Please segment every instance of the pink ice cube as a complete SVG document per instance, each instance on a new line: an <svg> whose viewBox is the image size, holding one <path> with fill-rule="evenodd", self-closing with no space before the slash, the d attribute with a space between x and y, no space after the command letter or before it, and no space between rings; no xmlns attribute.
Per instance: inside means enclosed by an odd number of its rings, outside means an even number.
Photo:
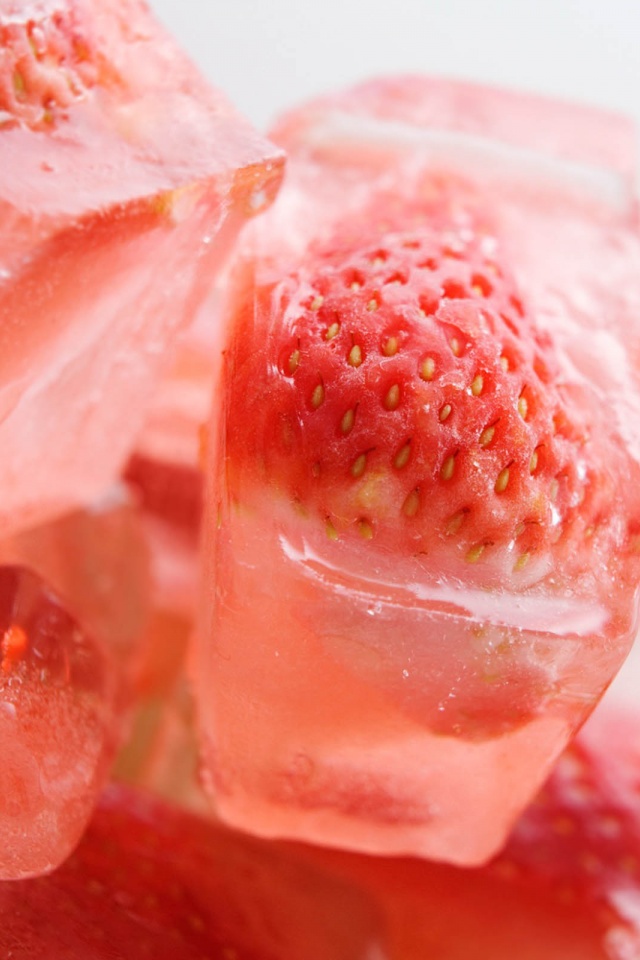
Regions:
<svg viewBox="0 0 640 960"><path fill-rule="evenodd" d="M406 853L466 864L482 862L503 843L507 831L613 677L631 644L637 620L638 473L640 457L640 247L633 194L633 128L622 119L592 110L457 83L412 78L375 82L295 110L276 127L273 137L290 152L289 178L274 208L249 229L227 307L226 360L210 430L204 526L205 572L194 674L208 784L220 816L242 829L380 853ZM519 537L531 528L531 500L518 504L511 534L497 545L490 539L453 556L461 523L473 524L475 514L447 494L447 462L428 458L446 444L455 403L469 412L477 384L451 376L451 406L444 406L416 467L415 436L399 433L383 462L375 436L361 449L350 449L352 427L362 415L402 424L403 394L381 388L410 350L431 307L416 308L403 292L408 275L427 289L435 270L456 269L477 243L484 270L461 294L451 284L437 291L438 317L468 319L469 350L488 316L527 339L509 312L526 304L539 350L553 352L554 384L574 411L589 452L602 443L607 502L561 565L556 548L519 554ZM373 297L357 316L382 315L389 324L361 350L349 309L328 317L314 285L320 250L333 265L340 251L360 242L372 277L385 273L386 229L410 252L423 242L396 225L399 209L415 224L422 205L445 212L453 227L435 243L439 255L379 281L345 273L338 297ZM432 367L414 367L401 384L406 396L422 398L414 422L429 422ZM475 483L498 421L482 422L463 458ZM502 316L492 304L491 289L502 282L496 249L521 293ZM507 456L485 498L497 517L512 461ZM324 381L325 368L343 352L344 380ZM495 345L502 370L519 369L520 348L515 340L511 360ZM522 465L522 489L527 489L544 449ZM564 536L553 505L558 477L549 482L549 524ZM331 392L336 382L358 385L348 403ZM339 477L342 500L333 500L328 478ZM301 324L316 311L321 318L311 334ZM571 515L580 517L579 481ZM452 334L447 357L462 349ZM527 424L527 404L512 407ZM421 534L407 521L422 516ZM606 546L599 538L600 529L612 532ZM593 541L592 561L579 564ZM575 558L579 573L565 575ZM413 487L401 488L410 470Z"/></svg>
<svg viewBox="0 0 640 960"><path fill-rule="evenodd" d="M152 387L167 359L163 356L172 337L192 317L242 223L270 201L281 177L282 155L253 131L219 92L213 91L141 3L132 1L50 0L27 6L3 0L0 4L0 327L0 446L2 450L0 532L5 533L92 498L118 475L140 429Z"/></svg>
<svg viewBox="0 0 640 960"><path fill-rule="evenodd" d="M0 718L2 749L0 798L0 875L4 880L46 872L61 862L78 840L105 776L105 767L113 750L115 679L102 648L88 636L41 579L22 567L1 567L0 586L2 597L2 663L0 667Z"/></svg>
<svg viewBox="0 0 640 960"><path fill-rule="evenodd" d="M149 612L147 551L136 514L123 495L116 493L91 510L79 511L0 543L0 803L0 878L9 879L47 872L59 864L77 844L104 784L116 750L127 728L126 719L141 667L142 643Z"/></svg>

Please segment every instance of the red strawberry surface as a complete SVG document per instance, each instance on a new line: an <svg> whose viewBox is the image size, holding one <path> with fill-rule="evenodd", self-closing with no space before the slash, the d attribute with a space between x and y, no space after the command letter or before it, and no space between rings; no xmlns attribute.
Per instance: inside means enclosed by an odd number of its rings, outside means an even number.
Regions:
<svg viewBox="0 0 640 960"><path fill-rule="evenodd" d="M560 760L552 776L535 802L518 824L503 853L489 871L496 876L508 876L526 889L537 883L557 903L580 905L602 929L602 944L606 956L626 958L640 955L640 755L636 710L621 710L604 703Z"/></svg>
<svg viewBox="0 0 640 960"><path fill-rule="evenodd" d="M637 522L629 524L615 505L625 464L620 448L602 431L594 398L561 381L551 338L536 327L535 317L523 302L491 224L466 210L453 219L446 194L431 208L385 209L384 198L359 220L338 225L334 242L312 250L300 267L258 297L256 317L252 305L240 317L231 347L230 416L227 438L230 461L252 471L255 462L264 482L323 524L330 540L356 536L399 556L413 556L438 577L449 574L502 586L526 586L553 570L553 576L589 573L603 555L602 576L618 553L624 555L622 570L633 552ZM264 349L256 342L254 329L268 329Z"/></svg>
<svg viewBox="0 0 640 960"><path fill-rule="evenodd" d="M251 841L225 831L211 823L129 789L113 786L107 791L80 846L63 867L49 877L0 885L0 953L7 960L296 960L364 960L378 936L374 912L366 897L350 884L282 847Z"/></svg>

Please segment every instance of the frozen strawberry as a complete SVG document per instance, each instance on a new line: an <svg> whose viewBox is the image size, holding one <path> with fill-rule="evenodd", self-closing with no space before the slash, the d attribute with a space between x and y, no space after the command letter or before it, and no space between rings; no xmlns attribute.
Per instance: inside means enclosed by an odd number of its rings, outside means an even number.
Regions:
<svg viewBox="0 0 640 960"><path fill-rule="evenodd" d="M391 211L408 229L393 229L389 212L379 200L366 217L338 228L339 240L328 248L312 251L307 262L266 294L255 315L252 308L240 313L232 347L227 448L231 471L253 471L324 525L329 539L356 536L400 557L419 557L440 576L448 574L506 587L538 580L551 568L568 576L587 572L599 555L615 555L606 539L622 551L626 545L611 509L622 459L613 441L596 433L599 417L592 398L561 381L550 338L538 331L507 272L493 233L470 218L463 226L443 217L438 209ZM265 350L256 350L256 330L265 324L270 334ZM348 230L359 238L349 246L342 238ZM454 250L446 251L446 236L455 237Z"/></svg>
<svg viewBox="0 0 640 960"><path fill-rule="evenodd" d="M243 221L271 200L281 176L282 154L261 139L203 79L139 1L48 0L31 6L0 2L0 211L0 323L3 332L0 365L0 442L2 450L0 533L4 534L93 498L118 474L140 430L153 385L162 370L166 345L193 315Z"/></svg>
<svg viewBox="0 0 640 960"><path fill-rule="evenodd" d="M292 153L288 183L273 210L254 227L242 250L229 299L220 409L210 429L204 529L206 573L194 671L209 784L221 816L242 828L375 852L410 853L461 863L481 862L500 846L512 821L537 790L564 745L600 697L630 647L637 616L639 501L636 409L640 385L620 357L640 345L640 249L631 206L619 205L626 155L604 175L620 188L614 199L578 165L569 185L565 162L596 162L598 133L617 127L610 118L525 99L523 105L536 119L526 153L505 134L514 99L488 90L456 98L456 86L422 84L426 113L452 116L448 136L421 125L399 100L397 126L384 114L397 84L390 81L340 98L303 109L276 129ZM486 102L485 139L460 142L458 126ZM594 265L625 281L625 296L609 295ZM576 126L576 145L560 133Z"/></svg>
<svg viewBox="0 0 640 960"><path fill-rule="evenodd" d="M201 960L205 957L250 960L357 960L372 957L379 934L372 906L363 894L322 867L310 864L285 847L267 845L233 835L219 827L132 790L109 788L81 845L66 864L49 878L0 885L0 948L12 960L141 960Z"/></svg>

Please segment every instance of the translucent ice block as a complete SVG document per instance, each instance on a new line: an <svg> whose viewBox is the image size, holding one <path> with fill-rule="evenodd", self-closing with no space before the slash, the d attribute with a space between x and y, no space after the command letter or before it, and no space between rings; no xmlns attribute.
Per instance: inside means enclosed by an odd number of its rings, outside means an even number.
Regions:
<svg viewBox="0 0 640 960"><path fill-rule="evenodd" d="M114 656L122 673L122 696L130 701L141 665L141 639L147 629L151 606L151 589L150 554L143 523L135 496L124 485L117 485L90 506L79 508L56 519L21 532L0 541L0 563L23 565L34 571L53 588L66 607Z"/></svg>
<svg viewBox="0 0 640 960"><path fill-rule="evenodd" d="M0 878L9 879L47 872L58 865L77 844L108 775L117 748L127 728L127 717L139 678L143 636L147 626L149 585L146 546L130 504L121 493L116 493L92 510L79 511L0 543L0 587L1 609L0 719L2 726L0 753Z"/></svg>
<svg viewBox="0 0 640 960"><path fill-rule="evenodd" d="M194 314L241 224L271 200L281 176L282 156L235 113L224 97L210 88L141 2L130 1L50 0L26 7L4 0L0 6L1 81L0 86L0 330L0 447L2 451L0 535L94 498L118 474L141 427L152 387L164 366L166 345Z"/></svg>
<svg viewBox="0 0 640 960"><path fill-rule="evenodd" d="M202 429L208 419L213 399L214 385L218 379L221 360L221 327L220 302L225 280L224 274L215 284L193 321L175 344L170 366L158 384L132 459L132 471L139 476L142 470L157 469L166 474L177 470L179 482L186 482L185 472L199 473L201 457Z"/></svg>
<svg viewBox="0 0 640 960"><path fill-rule="evenodd" d="M209 437L204 529L205 570L194 672L208 784L222 818L265 836L285 836L380 853L406 853L468 864L490 857L610 681L633 641L638 611L637 537L640 452L640 248L633 192L633 130L625 121L600 112L464 85L412 78L376 82L298 110L277 125L274 138L290 151L289 179L274 208L252 227L243 247L227 309L225 365ZM533 319L537 348L553 359L554 374L538 365L541 391L560 389L583 436L569 469L578 471L571 515L577 523L565 540L553 504L563 473L549 484L550 529L559 530L548 551L518 552L519 537L534 529L526 511L505 545L486 539L455 555L451 546L469 514L441 493L452 474L434 467L427 503L420 500L422 480L398 500L398 530L417 514L423 522L413 551L398 555L399 534L366 515L388 507L387 491L397 491L417 437L398 436L394 456L360 479L366 462L376 460L375 436L339 482L361 503L364 519L323 508L344 440L354 425L335 407L335 432L304 434L316 410L329 408L332 384L319 374L292 414L297 379L316 347L296 338L298 318L324 309L312 286L294 288L320 251L346 248L363 219L369 229L422 209L445 209L451 224L438 243L438 262L418 262L410 276L462 275L465 250L481 249L483 269L462 292L450 282L438 290L438 317L477 317L479 330L493 309L490 293L503 282L498 250L522 296L502 310L514 351L499 360L504 371L521 361L517 312ZM346 345L347 368L363 366L359 390L404 362L399 340L417 336L411 305L402 307L404 274L389 276L366 309L399 302L396 339L381 339L375 363ZM462 456L474 484L499 421L492 421ZM520 453L516 448L485 496L493 523L506 500L499 500ZM583 443L601 472L584 508L580 477ZM405 386L428 420L431 367ZM327 317L321 339L339 352L342 316ZM388 249L371 236L369 270L384 272ZM542 446L523 468L523 491L546 453ZM383 418L369 394L350 413ZM602 505L579 537L581 509L591 510L592 492ZM469 381L456 397L471 412L477 381ZM416 229L403 241L407 259L422 242ZM443 405L432 449L450 428ZM345 276L345 288L357 299L363 278ZM453 336L448 356L473 349L474 332L462 348ZM428 442L421 438L425 476L430 467ZM516 416L528 417L522 391ZM292 481L279 467L291 463Z"/></svg>
<svg viewBox="0 0 640 960"><path fill-rule="evenodd" d="M96 796L105 778L107 765L114 748L115 675L102 647L88 636L41 579L22 567L1 567L0 576L2 595L2 663L0 681L0 713L2 729L2 772L0 824L1 849L0 874L5 880L46 872L58 864L75 845L90 814Z"/></svg>

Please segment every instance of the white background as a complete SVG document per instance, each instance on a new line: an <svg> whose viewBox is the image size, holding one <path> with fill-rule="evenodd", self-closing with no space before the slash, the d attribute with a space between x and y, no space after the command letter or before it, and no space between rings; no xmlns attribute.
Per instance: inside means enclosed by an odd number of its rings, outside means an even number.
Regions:
<svg viewBox="0 0 640 960"><path fill-rule="evenodd" d="M592 103L633 114L640 124L640 0L443 0L223 0L150 0L153 8L185 46L213 83L223 88L241 111L263 128L281 110L305 98L379 73L416 71L454 76L526 89Z"/></svg>

